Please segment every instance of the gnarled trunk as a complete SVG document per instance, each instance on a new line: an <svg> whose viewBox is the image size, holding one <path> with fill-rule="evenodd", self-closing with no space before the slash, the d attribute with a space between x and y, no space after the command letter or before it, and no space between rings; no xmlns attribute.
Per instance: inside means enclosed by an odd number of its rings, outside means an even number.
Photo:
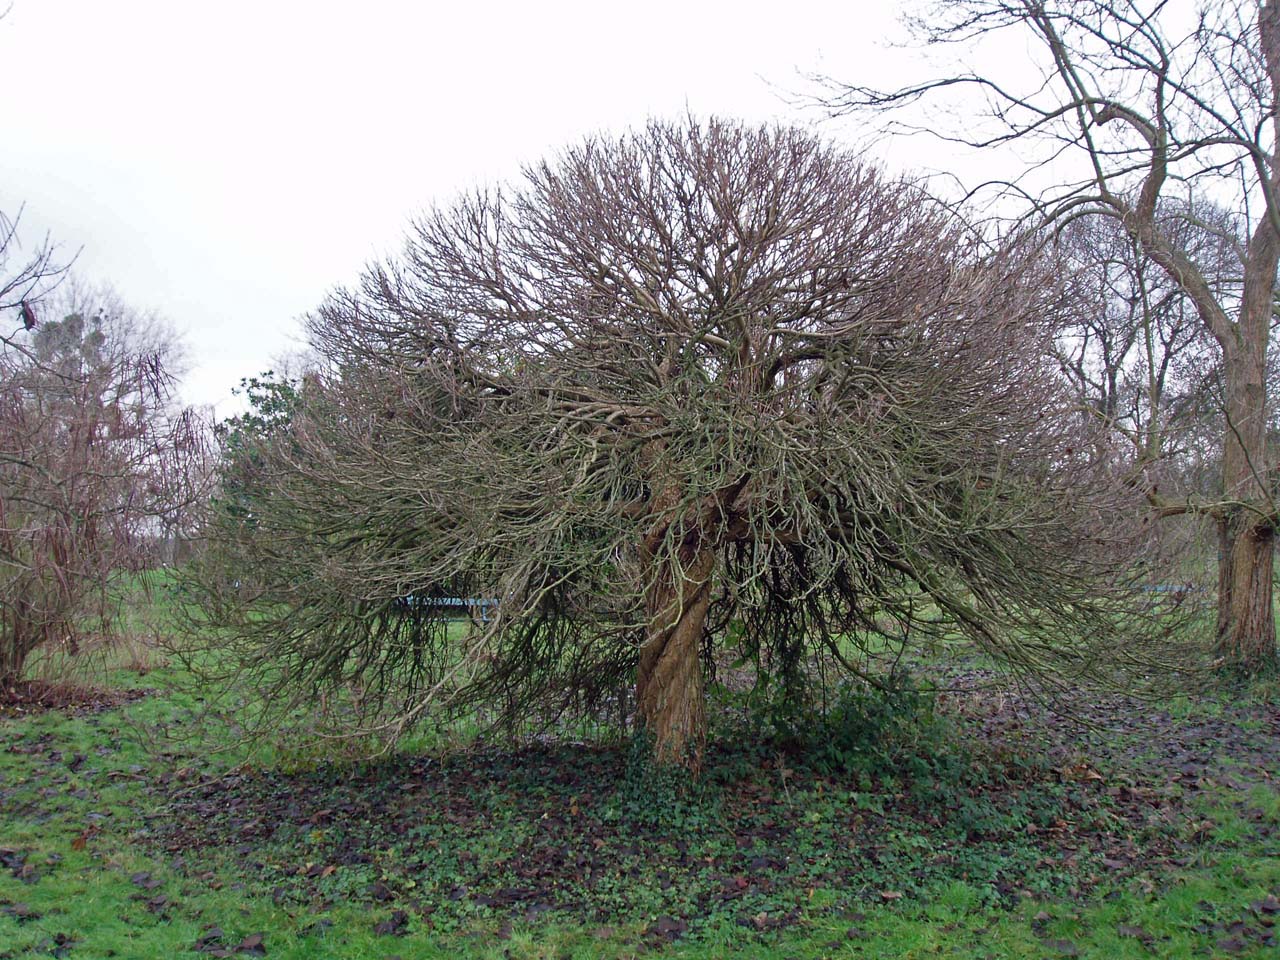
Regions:
<svg viewBox="0 0 1280 960"><path fill-rule="evenodd" d="M1272 602L1272 580L1274 557L1274 504L1268 489L1268 455L1266 434L1265 359L1270 316L1270 285L1260 294L1245 299L1236 343L1224 351L1224 381L1227 419L1223 463L1224 494L1227 500L1240 503L1218 520L1219 550L1219 584L1216 653L1225 666L1252 674L1272 671L1276 665L1276 636Z"/></svg>
<svg viewBox="0 0 1280 960"><path fill-rule="evenodd" d="M650 589L648 605L649 627L637 668L636 695L640 724L654 738L654 757L658 762L681 764L695 771L700 767L706 735L706 706L700 655L702 638L711 594L711 576L715 559L708 550L698 553L682 570L670 565L662 571Z"/></svg>
<svg viewBox="0 0 1280 960"><path fill-rule="evenodd" d="M1276 634L1272 601L1274 550L1274 533L1270 521L1258 521L1247 511L1241 510L1219 523L1219 586L1216 653L1226 666L1249 673L1267 672L1274 669L1276 661Z"/></svg>

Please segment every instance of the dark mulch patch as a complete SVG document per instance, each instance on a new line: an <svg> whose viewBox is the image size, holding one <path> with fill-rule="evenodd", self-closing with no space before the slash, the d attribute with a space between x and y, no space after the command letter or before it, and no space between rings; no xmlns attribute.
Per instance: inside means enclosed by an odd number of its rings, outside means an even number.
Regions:
<svg viewBox="0 0 1280 960"><path fill-rule="evenodd" d="M484 916L530 921L551 915L587 924L658 915L668 922L654 935L673 939L714 923L733 922L761 932L795 924L813 907L813 890L836 891L835 912L917 896L961 878L985 890L992 903L1012 904L1028 894L1082 896L1094 888L1192 855L1178 796L1072 763L1055 766L1011 749L946 780L903 772L828 774L806 767L804 758L742 743L718 745L709 756L703 795L666 795L628 779L624 751L555 745L437 759L407 758L355 769L333 766L298 775L260 770L186 785L153 818L149 837L197 875L206 856L234 850L238 863L278 900L322 909L332 901L366 901L374 909L407 908L428 923L450 925Z"/></svg>
<svg viewBox="0 0 1280 960"><path fill-rule="evenodd" d="M1275 784L1275 771L1280 770L1280 704L1243 699L1218 701L1216 710L1200 710L1191 718L1173 716L1162 703L1116 695L1102 697L1086 693L1068 703L1054 704L1000 690L992 671L971 671L948 678L955 686L971 685L975 689L952 696L952 708L964 716L983 742L1018 744L1041 752L1050 766L1090 763L1146 787L1167 791L1194 791L1217 784L1236 790L1257 784Z"/></svg>
<svg viewBox="0 0 1280 960"><path fill-rule="evenodd" d="M321 910L336 902L365 902L372 912L370 923L420 923L447 930L489 919L494 927L555 917L575 924L612 924L657 917L645 930L654 941L682 938L726 921L764 932L797 923L819 907L813 891L826 891L828 910L841 916L900 899L922 899L960 879L995 905L1011 905L1027 895L1088 899L1127 877L1158 885L1162 874L1197 861L1213 827L1195 816L1190 801L1201 790L1224 787L1246 805L1249 788L1271 780L1280 763L1280 708L1267 703L1229 703L1191 718L1130 698L1079 700L1074 721L1017 694L986 691L987 674L971 670L958 680L974 687L944 696L954 729L945 744L920 745L922 763L909 753L871 770L818 770L806 757L746 736L711 747L701 784L676 790L634 778L625 749L549 743L518 749L474 751L441 758L406 757L364 765L326 765L302 773L240 770L220 778L192 771L155 778L146 842L176 858L173 867L193 879L225 873L229 855L239 876L283 904ZM1255 829L1274 840L1275 824L1259 820Z"/></svg>
<svg viewBox="0 0 1280 960"><path fill-rule="evenodd" d="M15 683L0 683L0 717L20 717L48 711L60 711L79 715L96 713L142 699L149 694L149 690L135 689L127 690L98 688L67 683L53 683L41 680L28 680Z"/></svg>

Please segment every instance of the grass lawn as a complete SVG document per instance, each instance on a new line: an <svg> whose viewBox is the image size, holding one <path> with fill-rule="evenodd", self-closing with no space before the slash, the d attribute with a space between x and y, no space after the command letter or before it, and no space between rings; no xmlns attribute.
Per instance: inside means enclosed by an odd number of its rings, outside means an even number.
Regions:
<svg viewBox="0 0 1280 960"><path fill-rule="evenodd" d="M873 738L856 710L804 751L766 744L745 725L724 728L697 785L649 769L627 745L478 743L452 755L415 748L378 762L324 763L304 751L277 750L268 761L184 734L196 720L200 705L173 685L175 670L105 672L102 683L118 690L146 689L137 700L0 716L0 957L155 958L211 956L309 958L547 957L1109 957L1275 956L1274 920L1280 915L1280 696L1264 687L1153 706L1119 699L1089 707L1084 728L1015 697L977 689L910 716L878 718Z"/></svg>

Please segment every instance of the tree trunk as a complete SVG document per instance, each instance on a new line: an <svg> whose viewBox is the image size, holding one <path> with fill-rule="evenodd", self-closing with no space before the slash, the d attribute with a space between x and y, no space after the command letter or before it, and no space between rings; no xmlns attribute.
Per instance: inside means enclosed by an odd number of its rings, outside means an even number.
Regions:
<svg viewBox="0 0 1280 960"><path fill-rule="evenodd" d="M1216 652L1224 666L1250 674L1267 673L1276 667L1276 636L1272 602L1272 581L1274 550L1274 507L1268 486L1268 462L1266 442L1265 355L1270 313L1265 319L1250 316L1247 306L1241 319L1239 349L1224 350L1224 380L1227 421L1223 462L1224 492L1226 499L1240 502L1218 521L1219 549L1219 584Z"/></svg>
<svg viewBox="0 0 1280 960"><path fill-rule="evenodd" d="M0 684L8 688L21 680L27 656L33 644L29 644L21 612L16 612L7 624L0 624Z"/></svg>
<svg viewBox="0 0 1280 960"><path fill-rule="evenodd" d="M667 567L650 589L648 605L649 626L637 669L636 696L640 725L654 737L654 757L658 762L679 764L696 771L700 768L706 736L706 706L700 655L703 632L711 594L711 575L715 559L708 550L698 553L681 571Z"/></svg>
<svg viewBox="0 0 1280 960"><path fill-rule="evenodd" d="M1259 522L1243 509L1219 524L1220 562L1216 653L1226 667L1252 674L1268 672L1276 666L1276 636L1272 599L1274 532L1269 521Z"/></svg>

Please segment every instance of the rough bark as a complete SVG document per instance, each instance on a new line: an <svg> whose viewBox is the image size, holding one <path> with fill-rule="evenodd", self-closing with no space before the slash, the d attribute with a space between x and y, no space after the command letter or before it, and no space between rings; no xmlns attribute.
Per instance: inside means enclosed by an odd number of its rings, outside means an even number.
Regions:
<svg viewBox="0 0 1280 960"><path fill-rule="evenodd" d="M1280 193L1280 169L1273 154L1263 183L1267 212L1254 227L1245 259L1244 285L1239 321L1226 336L1218 335L1224 354L1226 417L1223 464L1224 492L1228 501L1238 500L1241 504L1219 524L1221 556L1217 652L1226 665L1251 673L1268 672L1276 667L1276 637L1272 603L1275 504L1270 492L1265 374L1277 268L1280 257L1280 215L1275 202ZM1260 5L1258 22L1261 50L1272 100L1280 93L1280 14L1275 3ZM1271 108L1272 137L1280 139L1280 119Z"/></svg>
<svg viewBox="0 0 1280 960"><path fill-rule="evenodd" d="M1253 521L1248 514L1242 512L1221 525L1220 537L1224 550L1219 574L1218 655L1226 666L1252 673L1265 671L1275 666L1275 628L1272 603L1272 583L1274 548L1274 533L1270 524Z"/></svg>
<svg viewBox="0 0 1280 960"><path fill-rule="evenodd" d="M1216 654L1227 667L1250 673L1268 672L1276 666L1276 638L1272 597L1272 574L1274 562L1274 508L1267 485L1266 409L1264 367L1269 315L1261 316L1260 296L1251 304L1248 290L1238 332L1239 348L1226 350L1225 376L1227 425L1224 446L1223 472L1225 500L1238 502L1218 522L1220 560Z"/></svg>
<svg viewBox="0 0 1280 960"><path fill-rule="evenodd" d="M673 563L650 589L648 633L637 667L636 698L641 727L653 737L654 759L660 763L680 764L695 770L700 768L706 736L706 709L700 653L705 622L711 594L711 575L715 557L706 550L700 552L682 569L674 569Z"/></svg>

